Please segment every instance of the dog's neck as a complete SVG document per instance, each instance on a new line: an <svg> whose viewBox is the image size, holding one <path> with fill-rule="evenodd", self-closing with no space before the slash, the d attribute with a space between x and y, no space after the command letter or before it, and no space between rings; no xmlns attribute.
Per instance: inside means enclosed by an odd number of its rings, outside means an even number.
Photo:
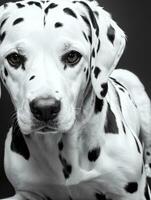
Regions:
<svg viewBox="0 0 151 200"><path fill-rule="evenodd" d="M94 166L94 160L99 154L104 143L104 127L106 115L106 111L107 103L105 98L103 101L103 103L96 98L92 92L91 98L88 100L87 105L90 105L83 117L76 120L76 122L70 131L66 133L51 134L39 134L35 133L28 136L24 136L25 141L26 145L22 145L20 138L18 130L14 130L14 137L11 144L12 150L24 156L24 159L28 159L30 167L28 167L32 169L32 179L31 184L27 183L27 190L37 192L37 190L41 193L47 193L47 191L52 191L49 189L53 187L58 188L65 186L66 187L59 191L65 191L67 185L80 183L82 181L86 181L95 177L99 175L93 170ZM17 143L17 137L20 141ZM102 108L99 108L99 103ZM83 118L83 123L80 122ZM61 185L58 187L55 185ZM25 147L27 144L27 149ZM20 152L26 150L25 152Z"/></svg>
<svg viewBox="0 0 151 200"><path fill-rule="evenodd" d="M94 150L100 150L104 142L104 128L106 113L106 108L107 106L106 99L100 100L92 93L91 97L87 100L87 104L84 105L89 105L89 107L85 108L81 117L77 119L74 125L70 131L66 133L59 133L54 135L50 134L42 135L34 134L26 138L26 141L28 146L32 152L32 155L36 157L41 160L40 163L44 163L51 168L51 171L54 171L54 176L53 174L55 180L51 180L54 184L56 182L63 183L64 179L62 178L62 174L58 174L58 172L62 173L62 165L67 164L70 172L70 165L79 168L86 171L90 171L93 167L92 163L89 159L88 153ZM68 178L69 175L67 171L64 178ZM49 159L48 157L49 154Z"/></svg>

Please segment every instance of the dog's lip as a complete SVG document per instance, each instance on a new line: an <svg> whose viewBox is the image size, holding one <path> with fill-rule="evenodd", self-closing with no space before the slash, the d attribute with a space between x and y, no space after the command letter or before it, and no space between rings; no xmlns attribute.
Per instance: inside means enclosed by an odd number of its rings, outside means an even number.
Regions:
<svg viewBox="0 0 151 200"><path fill-rule="evenodd" d="M38 132L47 133L51 133L49 132L53 133L51 132L57 132L57 129L52 127L46 126L44 126L37 129Z"/></svg>
<svg viewBox="0 0 151 200"><path fill-rule="evenodd" d="M39 130L43 132L47 132L51 130L52 130L52 129L46 126L47 127L40 128Z"/></svg>

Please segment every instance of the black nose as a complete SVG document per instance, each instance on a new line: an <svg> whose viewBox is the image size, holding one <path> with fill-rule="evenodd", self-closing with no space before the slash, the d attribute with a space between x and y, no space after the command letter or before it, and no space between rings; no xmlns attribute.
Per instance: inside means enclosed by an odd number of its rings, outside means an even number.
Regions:
<svg viewBox="0 0 151 200"><path fill-rule="evenodd" d="M35 118L41 121L49 122L47 121L52 120L54 119L58 116L58 112L59 114L61 108L61 104L60 101L54 98L38 98L34 99L31 103L30 101L30 107L31 111Z"/></svg>

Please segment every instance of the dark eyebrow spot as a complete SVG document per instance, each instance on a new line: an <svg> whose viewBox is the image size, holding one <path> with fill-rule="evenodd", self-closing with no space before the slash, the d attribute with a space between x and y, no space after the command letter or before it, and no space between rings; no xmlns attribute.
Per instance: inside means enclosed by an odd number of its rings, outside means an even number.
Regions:
<svg viewBox="0 0 151 200"><path fill-rule="evenodd" d="M56 22L55 24L55 28L58 28L63 26L63 24L59 22Z"/></svg>
<svg viewBox="0 0 151 200"><path fill-rule="evenodd" d="M22 18L17 18L13 23L13 25L15 25L25 20Z"/></svg>
<svg viewBox="0 0 151 200"><path fill-rule="evenodd" d="M20 3L16 3L16 5L18 8L22 8L26 6Z"/></svg>
<svg viewBox="0 0 151 200"><path fill-rule="evenodd" d="M42 8L41 4L38 2L32 1L27 2L28 5L34 5L40 7L38 8Z"/></svg>
<svg viewBox="0 0 151 200"><path fill-rule="evenodd" d="M0 35L0 39L1 43L2 43L6 35L6 32L4 32Z"/></svg>
<svg viewBox="0 0 151 200"><path fill-rule="evenodd" d="M3 20L0 26L0 29L3 27L6 22L8 18L7 18Z"/></svg>
<svg viewBox="0 0 151 200"><path fill-rule="evenodd" d="M51 9L57 7L58 5L54 3L52 3L45 9L45 13L48 14L49 9Z"/></svg>
<svg viewBox="0 0 151 200"><path fill-rule="evenodd" d="M66 14L70 15L75 18L77 18L77 17L73 10L69 8L64 8L63 10Z"/></svg>

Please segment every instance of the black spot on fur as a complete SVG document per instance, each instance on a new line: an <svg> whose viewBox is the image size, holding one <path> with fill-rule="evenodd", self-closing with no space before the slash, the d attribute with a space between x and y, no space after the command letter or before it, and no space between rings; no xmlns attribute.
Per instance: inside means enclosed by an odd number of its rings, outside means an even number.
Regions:
<svg viewBox="0 0 151 200"><path fill-rule="evenodd" d="M87 42L88 40L88 39L85 33L83 32L84 37Z"/></svg>
<svg viewBox="0 0 151 200"><path fill-rule="evenodd" d="M72 171L72 166L69 164L67 162L62 156L63 155L59 154L59 158L63 166L63 172L64 176L66 179L69 178L70 175Z"/></svg>
<svg viewBox="0 0 151 200"><path fill-rule="evenodd" d="M97 11L94 11L94 13L98 18L99 14Z"/></svg>
<svg viewBox="0 0 151 200"><path fill-rule="evenodd" d="M65 71L67 69L67 65L65 63L64 68Z"/></svg>
<svg viewBox="0 0 151 200"><path fill-rule="evenodd" d="M126 134L126 131L124 123L122 121L122 125L124 133Z"/></svg>
<svg viewBox="0 0 151 200"><path fill-rule="evenodd" d="M125 92L125 90L124 89L120 87L119 89L123 92Z"/></svg>
<svg viewBox="0 0 151 200"><path fill-rule="evenodd" d="M115 79L116 78L110 77L110 79L112 79L116 84L120 86L126 90L125 86L124 86ZM120 89L120 88L119 87L119 89Z"/></svg>
<svg viewBox="0 0 151 200"><path fill-rule="evenodd" d="M150 178L147 178L146 183L146 185L144 191L144 195L146 199L146 200L150 200L150 196L148 186L149 188L149 186L148 182Z"/></svg>
<svg viewBox="0 0 151 200"><path fill-rule="evenodd" d="M70 15L75 18L77 18L77 17L73 10L69 8L64 8L63 10L66 14Z"/></svg>
<svg viewBox="0 0 151 200"><path fill-rule="evenodd" d="M88 80L89 72L89 70L87 68L86 75L86 80Z"/></svg>
<svg viewBox="0 0 151 200"><path fill-rule="evenodd" d="M120 97L118 92L116 90L116 94L119 106L121 111L122 111L122 107Z"/></svg>
<svg viewBox="0 0 151 200"><path fill-rule="evenodd" d="M96 200L112 200L107 198L106 197L103 193L102 193L97 193L95 194Z"/></svg>
<svg viewBox="0 0 151 200"><path fill-rule="evenodd" d="M151 155L150 152L146 152L146 155L149 156Z"/></svg>
<svg viewBox="0 0 151 200"><path fill-rule="evenodd" d="M137 182L130 182L125 186L125 190L129 193L133 193L137 191L138 187L138 186Z"/></svg>
<svg viewBox="0 0 151 200"><path fill-rule="evenodd" d="M16 153L19 154L25 158L23 159L29 160L30 156L30 153L27 145L18 125L17 120L13 123L12 132L12 137L11 146L11 150Z"/></svg>
<svg viewBox="0 0 151 200"><path fill-rule="evenodd" d="M90 27L90 23L87 17L82 15L81 18L82 16L82 18L86 24L86 25Z"/></svg>
<svg viewBox="0 0 151 200"><path fill-rule="evenodd" d="M96 115L97 113L102 111L103 105L104 103L102 99L101 100L97 98L99 97L96 96L95 105L94 111Z"/></svg>
<svg viewBox="0 0 151 200"><path fill-rule="evenodd" d="M90 35L88 36L90 44L92 44L92 37Z"/></svg>
<svg viewBox="0 0 151 200"><path fill-rule="evenodd" d="M43 199L46 200L51 200L53 199L48 196L46 195L45 194ZM30 199L25 199L28 200Z"/></svg>
<svg viewBox="0 0 151 200"><path fill-rule="evenodd" d="M99 68L96 66L94 70L94 75L96 79L97 79L100 72L101 72L100 68Z"/></svg>
<svg viewBox="0 0 151 200"><path fill-rule="evenodd" d="M41 4L38 2L34 1L30 1L26 3L29 5L34 5L40 8L42 8Z"/></svg>
<svg viewBox="0 0 151 200"><path fill-rule="evenodd" d="M49 9L52 9L58 6L57 4L53 3L52 3L45 9L45 13L48 14Z"/></svg>
<svg viewBox="0 0 151 200"><path fill-rule="evenodd" d="M141 174L143 174L144 166L142 163Z"/></svg>
<svg viewBox="0 0 151 200"><path fill-rule="evenodd" d="M108 89L108 84L106 83L104 83L100 86L102 87L102 91L100 93L102 97L105 97L107 93Z"/></svg>
<svg viewBox="0 0 151 200"><path fill-rule="evenodd" d="M2 43L6 35L6 32L3 32L0 36L0 42Z"/></svg>
<svg viewBox="0 0 151 200"><path fill-rule="evenodd" d="M86 25L89 29L89 35L88 38L91 45L92 43L92 32L90 23L87 17L85 16L81 16L84 21Z"/></svg>
<svg viewBox="0 0 151 200"><path fill-rule="evenodd" d="M59 22L56 22L55 24L55 28L58 28L63 26L63 24Z"/></svg>
<svg viewBox="0 0 151 200"><path fill-rule="evenodd" d="M20 3L16 3L16 5L18 8L22 8L26 6Z"/></svg>
<svg viewBox="0 0 151 200"><path fill-rule="evenodd" d="M13 23L13 25L15 25L19 23L24 21L24 19L22 18L17 18Z"/></svg>
<svg viewBox="0 0 151 200"><path fill-rule="evenodd" d="M118 134L119 130L118 132L118 129L115 116L111 109L109 102L108 105L106 119L105 128L104 126L105 132L106 134L110 133L111 134Z"/></svg>
<svg viewBox="0 0 151 200"><path fill-rule="evenodd" d="M115 30L110 24L110 28L109 26L107 33L108 38L113 45L115 38Z"/></svg>
<svg viewBox="0 0 151 200"><path fill-rule="evenodd" d="M4 8L7 8L9 6L7 5L9 4L5 3L3 4Z"/></svg>
<svg viewBox="0 0 151 200"><path fill-rule="evenodd" d="M100 46L100 39L98 42L97 53L99 52Z"/></svg>
<svg viewBox="0 0 151 200"><path fill-rule="evenodd" d="M35 75L31 76L29 80L33 80L35 77Z"/></svg>
<svg viewBox="0 0 151 200"><path fill-rule="evenodd" d="M137 140L134 136L134 138L137 148L138 152L141 153L141 151Z"/></svg>
<svg viewBox="0 0 151 200"><path fill-rule="evenodd" d="M8 18L7 18L5 19L4 19L0 25L0 29L3 27L6 22Z"/></svg>
<svg viewBox="0 0 151 200"><path fill-rule="evenodd" d="M82 1L80 1L78 2L84 5L84 6L88 11L90 19L94 29L96 30L96 35L98 38L99 34L99 27L97 23L96 19L91 8L90 8L88 4Z"/></svg>
<svg viewBox="0 0 151 200"><path fill-rule="evenodd" d="M92 57L95 58L95 51L93 47L92 53Z"/></svg>
<svg viewBox="0 0 151 200"><path fill-rule="evenodd" d="M97 160L100 154L101 149L99 148L101 147L97 147L93 149L88 152L88 157L89 161L94 162Z"/></svg>
<svg viewBox="0 0 151 200"><path fill-rule="evenodd" d="M8 74L8 73L6 68L4 68L4 73L7 78Z"/></svg>
<svg viewBox="0 0 151 200"><path fill-rule="evenodd" d="M64 146L63 143L63 141L61 139L58 144L58 147L59 151L62 151Z"/></svg>

